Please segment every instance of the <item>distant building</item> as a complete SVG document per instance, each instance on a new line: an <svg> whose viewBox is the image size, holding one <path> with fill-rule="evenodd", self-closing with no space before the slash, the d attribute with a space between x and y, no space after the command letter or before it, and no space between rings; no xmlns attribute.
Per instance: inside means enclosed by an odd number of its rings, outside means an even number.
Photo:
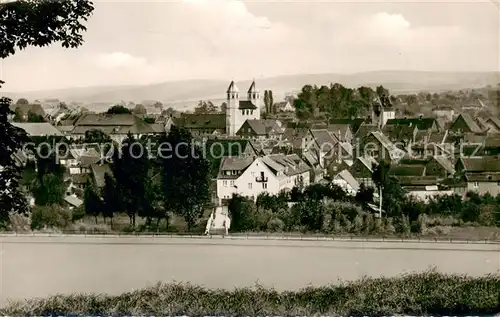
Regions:
<svg viewBox="0 0 500 317"><path fill-rule="evenodd" d="M257 88L254 80L247 92L247 100L240 100L239 90L233 80L229 86L226 93L227 95L226 122L226 134L234 137L246 120L255 120L260 119L261 100L260 93Z"/></svg>
<svg viewBox="0 0 500 317"><path fill-rule="evenodd" d="M432 109L432 111L435 117L439 118L443 118L447 120L446 121L450 122L453 121L455 114L454 110L452 107L446 106L439 106L441 107L436 107Z"/></svg>

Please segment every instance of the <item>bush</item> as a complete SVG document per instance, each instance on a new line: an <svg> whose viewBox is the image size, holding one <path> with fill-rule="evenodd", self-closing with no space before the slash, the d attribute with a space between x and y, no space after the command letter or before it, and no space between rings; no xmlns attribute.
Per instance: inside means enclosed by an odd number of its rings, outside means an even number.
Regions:
<svg viewBox="0 0 500 317"><path fill-rule="evenodd" d="M3 316L23 316L62 315L99 315L116 316L120 315L179 316L307 316L341 316L434 315L445 316L464 315L493 315L500 311L500 276L471 277L459 275L446 275L430 271L425 273L388 278L365 278L357 281L322 287L310 287L296 291L280 292L258 286L254 288L243 288L232 290L211 290L188 284L158 284L152 287L115 296L91 294L58 295L43 299L34 299L11 303L0 311Z"/></svg>
<svg viewBox="0 0 500 317"><path fill-rule="evenodd" d="M31 219L29 216L23 215L16 213L9 213L9 221L7 229L10 231L22 233L23 232L27 232L31 231Z"/></svg>
<svg viewBox="0 0 500 317"><path fill-rule="evenodd" d="M71 213L71 218L73 223L77 221L82 220L85 216L85 211L83 207L84 206L80 206L82 207L74 208Z"/></svg>
<svg viewBox="0 0 500 317"><path fill-rule="evenodd" d="M70 225L71 221L71 213L67 210L61 207L56 205L50 206L35 206L32 211L31 218L31 229L35 230L39 230L44 228L51 229L65 229Z"/></svg>
<svg viewBox="0 0 500 317"><path fill-rule="evenodd" d="M496 226L495 207L494 205L481 205L478 219L478 223L483 226Z"/></svg>
<svg viewBox="0 0 500 317"><path fill-rule="evenodd" d="M272 218L267 224L267 229L272 232L282 232L285 226L284 222L280 219L278 218Z"/></svg>

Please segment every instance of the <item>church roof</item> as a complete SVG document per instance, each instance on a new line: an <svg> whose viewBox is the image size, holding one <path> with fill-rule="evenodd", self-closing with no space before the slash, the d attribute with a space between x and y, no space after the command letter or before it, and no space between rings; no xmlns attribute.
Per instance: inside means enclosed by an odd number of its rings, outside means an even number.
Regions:
<svg viewBox="0 0 500 317"><path fill-rule="evenodd" d="M227 93L232 92L239 92L239 90L237 86L235 85L234 81L231 81L231 82L227 90Z"/></svg>
<svg viewBox="0 0 500 317"><path fill-rule="evenodd" d="M257 109L257 106L252 103L251 101L247 100L240 100L239 103L239 109L248 109L250 110Z"/></svg>
<svg viewBox="0 0 500 317"><path fill-rule="evenodd" d="M256 91L256 86L255 81L252 81L250 88L248 89L248 93L251 93Z"/></svg>

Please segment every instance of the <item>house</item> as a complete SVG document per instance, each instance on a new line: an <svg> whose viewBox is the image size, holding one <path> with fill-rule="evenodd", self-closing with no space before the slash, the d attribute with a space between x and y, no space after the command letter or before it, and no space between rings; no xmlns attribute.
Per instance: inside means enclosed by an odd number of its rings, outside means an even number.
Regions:
<svg viewBox="0 0 500 317"><path fill-rule="evenodd" d="M271 195L275 195L284 190L290 190L295 186L303 185L304 187L309 185L310 168L298 155L294 154L288 155L278 154L254 158L243 158L227 157L222 160L217 179L217 196L221 204L224 200L229 199L235 194L255 199L260 193L267 193Z"/></svg>
<svg viewBox="0 0 500 317"><path fill-rule="evenodd" d="M62 134L59 130L49 123L22 123L12 122L11 124L14 126L19 128L25 130L29 137L34 137L58 136L62 136Z"/></svg>
<svg viewBox="0 0 500 317"><path fill-rule="evenodd" d="M416 126L419 131L431 131L433 132L438 131L438 126L436 118L428 118L421 116L417 118L391 119L387 121L386 125L398 125L400 126L405 125L411 127L412 127Z"/></svg>
<svg viewBox="0 0 500 317"><path fill-rule="evenodd" d="M375 101L372 105L372 111L371 116L372 124L377 125L381 130L389 120L393 120L395 117L395 109L392 105L390 101L388 96L382 96L381 98L377 97Z"/></svg>
<svg viewBox="0 0 500 317"><path fill-rule="evenodd" d="M302 155L301 157L304 161L310 168L310 183L317 183L324 179L325 173L325 171L323 167L317 154L310 151L305 151Z"/></svg>
<svg viewBox="0 0 500 317"><path fill-rule="evenodd" d="M413 124L406 125L390 124L386 124L382 130L383 134L387 136L389 140L395 144L400 148L405 149L412 143L414 142L417 132L419 131L417 125L411 125Z"/></svg>
<svg viewBox="0 0 500 317"><path fill-rule="evenodd" d="M453 195L454 191L445 186L439 185L439 179L435 176L397 176L395 177L401 186L407 191L407 195L421 201L425 203L429 202L430 199L436 198L440 196L447 195Z"/></svg>
<svg viewBox="0 0 500 317"><path fill-rule="evenodd" d="M295 109L292 104L288 101L282 101L284 102L279 102L274 104L274 106L277 112L294 112L295 110Z"/></svg>
<svg viewBox="0 0 500 317"><path fill-rule="evenodd" d="M409 155L413 158L422 158L424 159L435 156L449 155L453 155L455 147L453 143L448 145L449 136L447 131L443 132L434 132L427 130L425 131L418 131L415 135L414 143L411 145Z"/></svg>
<svg viewBox="0 0 500 317"><path fill-rule="evenodd" d="M359 183L350 172L346 169L340 172L333 177L332 183L339 186L347 193L352 196L356 195L360 187Z"/></svg>
<svg viewBox="0 0 500 317"><path fill-rule="evenodd" d="M183 113L177 118L171 117L165 126L165 130L169 131L172 125L186 129L190 131L193 136L208 135L222 135L226 134L226 114L191 114Z"/></svg>
<svg viewBox="0 0 500 317"><path fill-rule="evenodd" d="M276 120L262 119L253 119L251 120L246 120L236 134L238 136L243 138L256 139L279 139L284 131L280 126Z"/></svg>
<svg viewBox="0 0 500 317"><path fill-rule="evenodd" d="M378 163L375 159L369 156L362 157L358 157L354 160L352 165L348 169L352 176L357 180L359 184L363 184L368 187L374 187L374 182L373 184L372 176L374 168Z"/></svg>
<svg viewBox="0 0 500 317"><path fill-rule="evenodd" d="M145 135L151 135L156 134L156 131L148 124L140 118L132 114L95 114L85 113L74 124L74 128L71 132L71 139L84 139L86 132L93 130L100 130L106 134L109 135L112 140L120 144L126 139L129 133L138 139Z"/></svg>
<svg viewBox="0 0 500 317"><path fill-rule="evenodd" d="M475 133L481 133L482 131L481 129L471 115L467 113L462 113L454 120L449 130L458 133L470 132Z"/></svg>
<svg viewBox="0 0 500 317"><path fill-rule="evenodd" d="M59 156L59 164L65 166L69 171L70 175L81 174L87 174L91 173L91 165L95 164L101 160L102 156L100 152L94 147L87 147L84 145L71 145L69 149L65 155Z"/></svg>
<svg viewBox="0 0 500 317"><path fill-rule="evenodd" d="M76 208L77 208L83 205L83 201L76 196L77 195L71 194L73 195L69 195L64 198L65 205L69 207L70 210Z"/></svg>
<svg viewBox="0 0 500 317"><path fill-rule="evenodd" d="M255 81L253 81L247 92L247 100L240 100L239 90L233 80L229 86L226 92L227 101L226 102L227 106L225 115L226 129L227 136L235 136L246 120L253 120L260 119L261 99L259 90L257 89Z"/></svg>
<svg viewBox="0 0 500 317"><path fill-rule="evenodd" d="M221 161L226 157L241 158L247 158L254 159L262 154L261 152L252 141L244 139L212 139L206 141L203 146L204 155L210 163L211 167L212 177L216 179L221 165Z"/></svg>
<svg viewBox="0 0 500 317"><path fill-rule="evenodd" d="M378 131L372 132L361 141L358 148L355 149L355 155L365 156L368 155L374 157L378 161L383 160L387 160L393 162L397 161L405 155L404 151L396 147L382 132Z"/></svg>
<svg viewBox="0 0 500 317"><path fill-rule="evenodd" d="M467 191L474 191L482 195L488 193L494 196L500 194L500 156L484 156L482 157L463 157L459 158L455 166L455 170L462 175L463 175L467 183Z"/></svg>
<svg viewBox="0 0 500 317"><path fill-rule="evenodd" d="M439 106L432 109L432 111L433 115L438 118L442 118L449 122L453 121L453 119L455 115L454 109L452 107L448 106Z"/></svg>

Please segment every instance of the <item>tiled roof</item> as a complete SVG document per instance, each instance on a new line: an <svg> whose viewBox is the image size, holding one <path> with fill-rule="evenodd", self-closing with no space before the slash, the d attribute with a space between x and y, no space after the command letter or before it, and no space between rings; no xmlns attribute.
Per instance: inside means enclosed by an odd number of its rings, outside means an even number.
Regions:
<svg viewBox="0 0 500 317"><path fill-rule="evenodd" d="M226 129L226 114L182 114L180 118L173 118L176 125L183 127L187 129L215 129L213 130L220 129Z"/></svg>
<svg viewBox="0 0 500 317"><path fill-rule="evenodd" d="M488 134L485 139L484 142L484 147L487 148L500 148L500 134L496 133L497 134Z"/></svg>
<svg viewBox="0 0 500 317"><path fill-rule="evenodd" d="M67 125L62 126L64 125L60 125L55 127L62 133L68 133L72 132L75 127L73 125L65 126Z"/></svg>
<svg viewBox="0 0 500 317"><path fill-rule="evenodd" d="M378 130L378 126L374 124L373 124L364 123L360 125L355 135L358 138L363 138L371 133L371 132L376 131Z"/></svg>
<svg viewBox="0 0 500 317"><path fill-rule="evenodd" d="M153 123L155 124L150 124L150 125L154 131L158 133L162 133L166 131L165 129L165 125L160 123Z"/></svg>
<svg viewBox="0 0 500 317"><path fill-rule="evenodd" d="M287 176L290 176L307 172L311 168L296 154L285 155L281 154L274 154L263 157L262 160L267 166L276 172L281 171Z"/></svg>
<svg viewBox="0 0 500 317"><path fill-rule="evenodd" d="M264 136L262 135L267 135L271 133L280 133L282 129L279 126L276 121L277 120L254 119L252 120L246 120L246 122L255 133L257 135ZM237 134L242 134L241 130L237 132Z"/></svg>
<svg viewBox="0 0 500 317"><path fill-rule="evenodd" d="M138 134L156 133L154 129L140 118L132 114L85 114L75 122L75 129L71 132L74 134L84 134L88 131L93 129L100 130L107 134L125 134L129 133Z"/></svg>
<svg viewBox="0 0 500 317"><path fill-rule="evenodd" d="M448 173L453 174L455 173L455 169L453 164L447 157L443 156L434 156L433 159L437 161Z"/></svg>
<svg viewBox="0 0 500 317"><path fill-rule="evenodd" d="M499 182L500 180L500 172L488 173L484 172L486 173L465 173L465 177L467 181L472 182Z"/></svg>
<svg viewBox="0 0 500 317"><path fill-rule="evenodd" d="M255 81L252 81L252 82L247 92L250 93L256 91L256 86Z"/></svg>
<svg viewBox="0 0 500 317"><path fill-rule="evenodd" d="M406 141L413 140L413 135L415 131L417 128L416 126L404 125L386 125L383 130L384 135L386 135L390 140L395 141Z"/></svg>
<svg viewBox="0 0 500 317"><path fill-rule="evenodd" d="M376 165L378 165L378 163L373 157L369 156L364 156L362 157L358 157L358 159L364 166L368 168L370 172L373 172L373 167Z"/></svg>
<svg viewBox="0 0 500 317"><path fill-rule="evenodd" d="M101 164L103 165L97 164L92 164L91 166L91 170L94 177L95 183L96 181L96 186L100 188L104 187L105 183L105 174L107 173L112 176L112 172L109 165L107 164Z"/></svg>
<svg viewBox="0 0 500 317"><path fill-rule="evenodd" d="M353 190L358 191L360 186L359 182L357 181L347 169L345 169L338 173L336 176L341 178L347 182L352 188Z"/></svg>
<svg viewBox="0 0 500 317"><path fill-rule="evenodd" d="M239 109L246 109L253 110L257 109L257 106L252 103L251 101L247 100L240 100L239 103Z"/></svg>
<svg viewBox="0 0 500 317"><path fill-rule="evenodd" d="M233 82L235 81L231 81L230 85L228 86L227 93L235 91L233 92L239 92L239 90L235 83Z"/></svg>
<svg viewBox="0 0 500 317"><path fill-rule="evenodd" d="M345 124L349 125L352 133L355 134L363 123L364 123L366 119L362 118L356 118L352 119L331 119L329 120L329 124L335 125L337 124L341 124L341 125Z"/></svg>
<svg viewBox="0 0 500 317"><path fill-rule="evenodd" d="M320 148L323 152L329 152L338 144L338 140L333 137L332 136L328 130L324 129L320 130L311 130L311 132L315 140Z"/></svg>
<svg viewBox="0 0 500 317"><path fill-rule="evenodd" d="M459 159L462 162L466 172L500 172L500 157L496 156L486 156L482 157L463 157Z"/></svg>
<svg viewBox="0 0 500 317"><path fill-rule="evenodd" d="M75 196L66 196L64 199L67 203L75 207L79 207L79 206L83 205L83 201L78 198Z"/></svg>
<svg viewBox="0 0 500 317"><path fill-rule="evenodd" d="M457 120L461 117L472 132L479 133L481 132L481 129L469 113L463 113L455 120Z"/></svg>
<svg viewBox="0 0 500 317"><path fill-rule="evenodd" d="M22 123L12 122L12 125L22 129L26 131L26 133L30 136L61 136L62 134L60 131L49 123Z"/></svg>
<svg viewBox="0 0 500 317"><path fill-rule="evenodd" d="M436 176L394 176L397 180L401 186L428 186L437 185L440 179Z"/></svg>
<svg viewBox="0 0 500 317"><path fill-rule="evenodd" d="M488 122L489 122L493 124L498 128L496 129L500 129L500 118L492 116L490 117L485 121Z"/></svg>
<svg viewBox="0 0 500 317"><path fill-rule="evenodd" d="M434 118L409 118L407 119L391 119L387 121L386 125L405 125L416 126L420 130L426 130L431 129L434 124L436 123L436 119Z"/></svg>
<svg viewBox="0 0 500 317"><path fill-rule="evenodd" d="M253 158L228 157L224 157L221 161L220 167L219 169L218 178L236 179L240 175L226 175L222 172L227 171L237 171L242 172L251 165L254 160Z"/></svg>
<svg viewBox="0 0 500 317"><path fill-rule="evenodd" d="M424 176L426 168L425 165L418 165L414 164L408 165L403 165L397 164L399 165L394 165L390 168L389 172L391 175L400 176Z"/></svg>

